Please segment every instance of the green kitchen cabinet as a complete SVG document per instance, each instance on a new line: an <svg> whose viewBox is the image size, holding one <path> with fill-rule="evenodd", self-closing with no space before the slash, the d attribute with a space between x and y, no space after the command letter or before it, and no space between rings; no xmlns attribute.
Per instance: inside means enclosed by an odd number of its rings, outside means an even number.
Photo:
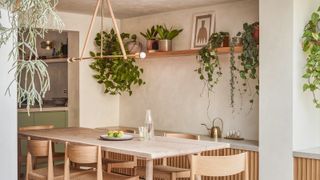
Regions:
<svg viewBox="0 0 320 180"><path fill-rule="evenodd" d="M67 113L65 112L36 112L38 113L34 113L34 124L37 125L54 125L55 128L60 128L67 127Z"/></svg>
<svg viewBox="0 0 320 180"><path fill-rule="evenodd" d="M32 126L43 125L54 125L55 128L59 128L68 127L68 112L66 111L46 111L44 112L30 112L29 116L27 112L19 112L18 115L18 127ZM22 158L26 158L27 147L27 143L26 140L22 140L21 143L21 148ZM56 144L54 145L55 149L55 152L64 152L64 144ZM21 167L22 173L25 171L25 163L23 163ZM44 166L41 163L39 167L40 167Z"/></svg>
<svg viewBox="0 0 320 180"><path fill-rule="evenodd" d="M18 127L33 126L34 124L34 113L30 113L30 117L27 112L21 112L19 113L18 114Z"/></svg>
<svg viewBox="0 0 320 180"><path fill-rule="evenodd" d="M68 113L65 111L48 111L44 112L31 112L29 117L27 112L19 112L18 115L18 127L32 126L41 125L54 125L55 128L60 128L67 127L68 125Z"/></svg>
<svg viewBox="0 0 320 180"><path fill-rule="evenodd" d="M54 125L55 128L59 128L68 127L68 113L65 111L47 111L45 112L31 112L29 117L28 112L19 112L18 115L18 127L32 126L43 125ZM55 151L58 152L63 152L64 150L64 145L62 144L56 144L55 147ZM22 141L21 144L22 155L26 155L26 141Z"/></svg>

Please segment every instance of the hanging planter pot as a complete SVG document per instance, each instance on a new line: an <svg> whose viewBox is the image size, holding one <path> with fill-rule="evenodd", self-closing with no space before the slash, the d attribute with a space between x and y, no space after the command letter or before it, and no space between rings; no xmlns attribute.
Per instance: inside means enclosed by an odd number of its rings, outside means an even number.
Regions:
<svg viewBox="0 0 320 180"><path fill-rule="evenodd" d="M166 40L159 40L159 51L163 52L172 51L172 40L164 39Z"/></svg>

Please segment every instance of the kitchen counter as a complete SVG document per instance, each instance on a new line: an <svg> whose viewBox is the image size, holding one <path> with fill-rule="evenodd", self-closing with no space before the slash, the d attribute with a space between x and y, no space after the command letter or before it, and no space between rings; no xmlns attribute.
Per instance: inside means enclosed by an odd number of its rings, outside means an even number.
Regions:
<svg viewBox="0 0 320 180"><path fill-rule="evenodd" d="M316 159L320 160L320 147L314 147L316 148L311 148L303 150L295 151L293 152L293 156L296 157L305 158Z"/></svg>
<svg viewBox="0 0 320 180"><path fill-rule="evenodd" d="M259 145L258 141L254 140L233 140L221 138L218 138L216 141L215 139L205 135L201 135L200 138L202 140L208 141L212 141L228 143L230 144L230 148L244 150L250 151L254 151L258 152L259 150Z"/></svg>
<svg viewBox="0 0 320 180"><path fill-rule="evenodd" d="M68 111L68 107L61 107L54 106L50 107L43 107L42 109L38 108L30 108L30 111L29 112L48 112L63 111ZM28 112L27 109L25 108L20 108L19 107L18 112Z"/></svg>
<svg viewBox="0 0 320 180"><path fill-rule="evenodd" d="M209 137L211 136L204 135L200 135L200 140L208 141L212 141L219 142L229 143L231 148L243 150L259 152L259 145L258 141L254 140L232 140L221 138L216 139ZM122 129L134 129L137 133L138 129L137 128L127 127L103 127L97 129L110 129L110 130L119 128ZM155 135L156 135L160 136L164 134L164 132L171 132L173 131L155 130Z"/></svg>

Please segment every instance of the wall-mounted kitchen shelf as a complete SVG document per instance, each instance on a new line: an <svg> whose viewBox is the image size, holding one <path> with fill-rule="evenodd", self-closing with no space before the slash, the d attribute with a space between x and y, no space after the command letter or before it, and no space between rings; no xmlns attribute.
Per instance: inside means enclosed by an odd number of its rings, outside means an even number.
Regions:
<svg viewBox="0 0 320 180"><path fill-rule="evenodd" d="M67 63L67 58L55 58L51 59L52 58L48 59L44 59L44 62L49 63Z"/></svg>
<svg viewBox="0 0 320 180"><path fill-rule="evenodd" d="M175 51L163 52L159 52L147 53L147 58L154 58L171 57L188 56L193 56L198 55L199 50L198 49L196 50L183 50ZM230 47L220 47L222 48L217 48L218 55L219 54L225 54L230 53ZM235 47L235 53L239 53L242 52L242 46L239 46Z"/></svg>

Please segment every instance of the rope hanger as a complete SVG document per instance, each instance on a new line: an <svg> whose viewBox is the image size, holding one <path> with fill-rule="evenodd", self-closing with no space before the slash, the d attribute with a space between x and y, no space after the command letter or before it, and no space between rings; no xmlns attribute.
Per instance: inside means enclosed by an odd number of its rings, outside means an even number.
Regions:
<svg viewBox="0 0 320 180"><path fill-rule="evenodd" d="M81 52L81 56L77 58L75 57L68 58L67 60L69 63L77 61L92 59L108 59L119 58L123 57L126 61L129 57L144 59L147 55L143 52L132 54L127 55L120 33L114 14L110 1L111 0L97 0L95 10L90 23L89 29L87 33L84 45ZM103 36L102 34L104 26L103 24L104 12L103 14L104 5L104 1L106 1L112 20L121 49L122 55L109 55L103 56L102 50L103 46ZM101 18L101 31L100 29L101 37L101 41L100 56L98 57L83 57L85 51L87 47L88 41L92 32L92 29L96 19L98 12L100 6L101 10L100 8Z"/></svg>

